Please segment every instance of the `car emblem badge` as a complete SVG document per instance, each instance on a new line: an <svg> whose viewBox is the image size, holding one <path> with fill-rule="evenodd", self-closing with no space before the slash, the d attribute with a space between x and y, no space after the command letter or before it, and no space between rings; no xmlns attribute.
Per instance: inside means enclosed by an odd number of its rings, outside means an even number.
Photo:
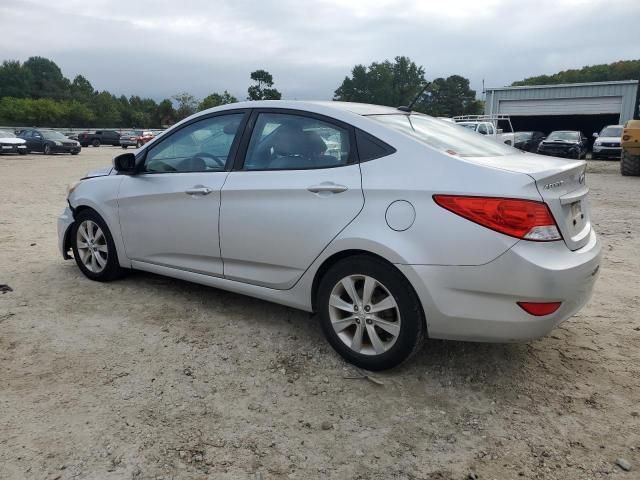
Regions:
<svg viewBox="0 0 640 480"><path fill-rule="evenodd" d="M559 187L565 183L562 180L557 182L551 183L544 185L544 189L551 189Z"/></svg>

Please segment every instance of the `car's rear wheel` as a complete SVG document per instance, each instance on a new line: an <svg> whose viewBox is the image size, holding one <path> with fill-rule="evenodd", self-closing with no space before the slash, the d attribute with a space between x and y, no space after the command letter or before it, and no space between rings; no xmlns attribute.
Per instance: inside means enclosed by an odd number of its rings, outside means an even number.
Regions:
<svg viewBox="0 0 640 480"><path fill-rule="evenodd" d="M324 333L329 342L338 353L356 366L370 370L381 370L394 367L406 360L419 350L424 337L425 323L420 302L412 287L399 270L382 260L364 255L359 255L339 261L329 269L320 282L317 305Z"/></svg>
<svg viewBox="0 0 640 480"><path fill-rule="evenodd" d="M95 147L99 147L101 144L100 140L96 139L95 138L92 142L92 146Z"/></svg>
<svg viewBox="0 0 640 480"><path fill-rule="evenodd" d="M72 246L74 257L79 268L90 280L101 281L107 281L115 279L122 275L123 271L119 265L116 248L109 230L103 219L94 210L84 210L79 213L74 223L72 233Z"/></svg>
<svg viewBox="0 0 640 480"><path fill-rule="evenodd" d="M122 150L123 149L127 149L127 145L121 145Z"/></svg>

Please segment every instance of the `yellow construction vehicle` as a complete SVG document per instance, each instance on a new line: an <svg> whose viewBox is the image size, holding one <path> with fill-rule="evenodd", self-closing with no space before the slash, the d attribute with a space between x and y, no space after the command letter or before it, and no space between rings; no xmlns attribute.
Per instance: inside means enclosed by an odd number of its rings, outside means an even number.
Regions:
<svg viewBox="0 0 640 480"><path fill-rule="evenodd" d="M625 176L640 176L640 120L630 120L625 125L622 135L622 140L621 145L622 149L621 164L621 173Z"/></svg>

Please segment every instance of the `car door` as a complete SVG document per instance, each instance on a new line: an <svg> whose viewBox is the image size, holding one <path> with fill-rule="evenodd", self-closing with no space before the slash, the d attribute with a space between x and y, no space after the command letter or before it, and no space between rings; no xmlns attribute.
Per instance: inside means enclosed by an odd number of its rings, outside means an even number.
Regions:
<svg viewBox="0 0 640 480"><path fill-rule="evenodd" d="M235 154L246 112L235 110L197 119L168 134L165 138L141 153L144 157L138 174L126 177L121 185L118 197L119 217L127 256L133 261L163 266L216 276L223 275L218 229L220 202L220 190L227 176Z"/></svg>
<svg viewBox="0 0 640 480"><path fill-rule="evenodd" d="M32 130L30 135L27 141L29 150L33 151L42 152L44 149L44 139L42 133L36 130Z"/></svg>
<svg viewBox="0 0 640 480"><path fill-rule="evenodd" d="M252 132L243 139L242 154L237 165L229 175L222 189L220 233L225 278L280 289L291 288L314 260L339 232L347 226L359 213L364 203L359 166L356 159L352 128L328 118L297 111L269 110L256 110L251 117Z"/></svg>

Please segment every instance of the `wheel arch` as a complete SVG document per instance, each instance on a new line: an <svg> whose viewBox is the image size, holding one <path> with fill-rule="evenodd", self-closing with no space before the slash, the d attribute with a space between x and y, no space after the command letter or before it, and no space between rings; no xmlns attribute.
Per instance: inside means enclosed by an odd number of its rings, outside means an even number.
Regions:
<svg viewBox="0 0 640 480"><path fill-rule="evenodd" d="M416 297L420 302L422 316L426 330L427 326L425 311L420 298L411 282L402 271L396 268L394 264L382 256L367 250L359 249L346 249L334 253L324 260L315 272L311 288L311 305L313 313L317 311L317 299L320 282L324 276L332 266L345 259L356 256L365 256L383 262L400 273L406 280Z"/></svg>

